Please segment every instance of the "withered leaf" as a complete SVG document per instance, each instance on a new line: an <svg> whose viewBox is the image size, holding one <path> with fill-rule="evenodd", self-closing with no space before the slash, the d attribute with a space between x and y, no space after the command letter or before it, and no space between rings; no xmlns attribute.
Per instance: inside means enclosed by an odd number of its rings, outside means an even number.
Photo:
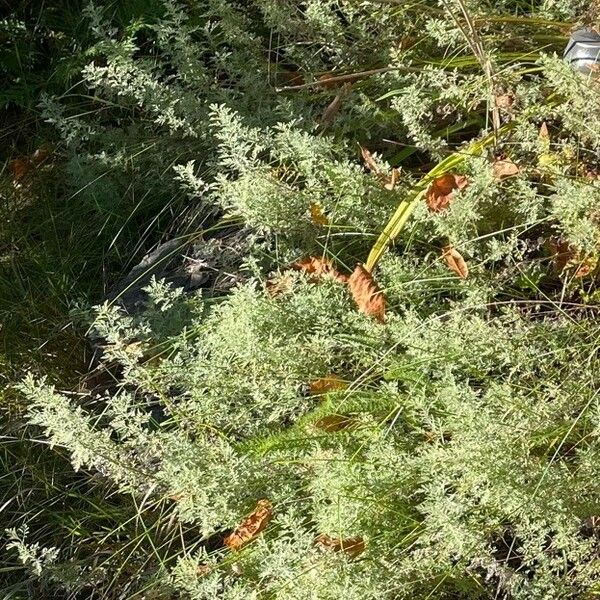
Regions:
<svg viewBox="0 0 600 600"><path fill-rule="evenodd" d="M439 213L446 209L453 199L455 190L463 190L468 184L468 179L464 176L451 173L445 173L434 180L426 191L426 202L431 212Z"/></svg>
<svg viewBox="0 0 600 600"><path fill-rule="evenodd" d="M8 167L12 175L14 183L19 183L33 168L33 163L27 158L19 158L11 160L8 164Z"/></svg>
<svg viewBox="0 0 600 600"><path fill-rule="evenodd" d="M345 83L325 110L320 121L321 126L327 126L332 122L341 108L343 101L349 92L352 84L348 83Z"/></svg>
<svg viewBox="0 0 600 600"><path fill-rule="evenodd" d="M330 277L342 283L347 283L348 277L338 271L328 259L317 257L309 257L295 262L291 266L292 269L302 271L308 274L314 275L315 279L324 276Z"/></svg>
<svg viewBox="0 0 600 600"><path fill-rule="evenodd" d="M312 221L317 225L325 226L329 224L329 220L325 214L321 205L314 202L310 204L310 213Z"/></svg>
<svg viewBox="0 0 600 600"><path fill-rule="evenodd" d="M329 433L340 431L349 427L352 423L352 419L348 416L333 414L322 417L314 422L314 426L319 429L321 429Z"/></svg>
<svg viewBox="0 0 600 600"><path fill-rule="evenodd" d="M365 163L365 166L372 172L376 174L380 174L380 169L375 161L371 152L366 148L359 146L361 151L361 155Z"/></svg>
<svg viewBox="0 0 600 600"><path fill-rule="evenodd" d="M584 253L579 252L576 258L577 260L574 265L575 269L574 276L576 278L581 278L586 277L591 274L595 272L598 266L599 256L595 254L585 256L581 255Z"/></svg>
<svg viewBox="0 0 600 600"><path fill-rule="evenodd" d="M361 151L361 155L366 166L382 183L385 189L392 191L400 177L401 169L396 167L392 168L390 175L387 175L383 172L381 170L374 159L372 153L367 149L359 145Z"/></svg>
<svg viewBox="0 0 600 600"><path fill-rule="evenodd" d="M196 570L196 574L198 577L202 577L208 574L212 571L213 567L212 565L206 563L202 563L197 566Z"/></svg>
<svg viewBox="0 0 600 600"><path fill-rule="evenodd" d="M365 544L363 538L359 537L355 537L343 539L339 538L334 538L326 534L320 534L315 539L315 544L327 549L335 551L342 551L347 554L352 558L355 558L365 550Z"/></svg>
<svg viewBox="0 0 600 600"><path fill-rule="evenodd" d="M554 269L560 273L567 267L567 265L577 259L579 253L578 249L573 246L566 240L562 238L554 238L549 241L549 245L553 260Z"/></svg>
<svg viewBox="0 0 600 600"><path fill-rule="evenodd" d="M402 38L401 39L399 45L399 49L403 51L410 49L413 46L419 41L418 37L407 36Z"/></svg>
<svg viewBox="0 0 600 600"><path fill-rule="evenodd" d="M500 159L495 161L492 165L492 170L494 177L501 180L509 177L517 175L520 171L519 167L510 159Z"/></svg>
<svg viewBox="0 0 600 600"><path fill-rule="evenodd" d="M337 76L331 72L327 72L318 77L318 81L320 82L321 86L327 89L331 89L336 87L340 84L336 81L328 81Z"/></svg>
<svg viewBox="0 0 600 600"><path fill-rule="evenodd" d="M591 274L595 269L597 265L596 263L597 261L590 260L586 260L578 267L574 274L574 278L583 278Z"/></svg>
<svg viewBox="0 0 600 600"><path fill-rule="evenodd" d="M51 155L51 150L49 146L41 146L29 157L20 157L9 161L8 168L12 176L14 184L16 184L23 180L28 174L47 160Z"/></svg>
<svg viewBox="0 0 600 600"><path fill-rule="evenodd" d="M544 121L540 127L539 133L538 135L539 139L543 141L548 142L550 141L550 135L547 123Z"/></svg>
<svg viewBox="0 0 600 600"><path fill-rule="evenodd" d="M596 167L584 167L582 168L583 174L583 176L587 179L592 181L600 179L600 170Z"/></svg>
<svg viewBox="0 0 600 600"><path fill-rule="evenodd" d="M392 192L394 188L400 177L400 168L393 168L390 175L383 178L383 182L384 188Z"/></svg>
<svg viewBox="0 0 600 600"><path fill-rule="evenodd" d="M463 257L451 244L443 248L442 258L443 258L449 268L457 274L460 278L465 279L468 277L469 273L468 267Z"/></svg>
<svg viewBox="0 0 600 600"><path fill-rule="evenodd" d="M232 550L236 551L240 549L247 543L252 540L264 530L272 517L273 511L273 507L270 501L265 499L261 499L252 513L242 521L242 523L229 535L224 540L224 544Z"/></svg>
<svg viewBox="0 0 600 600"><path fill-rule="evenodd" d="M312 395L321 395L330 392L347 388L348 384L341 378L335 375L330 375L313 381L309 386L309 393Z"/></svg>
<svg viewBox="0 0 600 600"><path fill-rule="evenodd" d="M383 323L385 319L385 299L381 291L374 280L370 272L365 269L363 265L358 264L348 280L348 285L352 296L360 311L364 313L375 317L379 322Z"/></svg>

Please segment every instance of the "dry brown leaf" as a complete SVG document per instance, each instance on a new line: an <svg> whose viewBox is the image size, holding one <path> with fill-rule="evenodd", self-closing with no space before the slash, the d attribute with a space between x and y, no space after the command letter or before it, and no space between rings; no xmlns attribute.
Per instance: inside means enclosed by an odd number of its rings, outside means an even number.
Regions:
<svg viewBox="0 0 600 600"><path fill-rule="evenodd" d="M380 174L380 170L378 166L373 157L372 153L366 148L359 146L361 151L361 155L365 163L365 165L369 170L375 174Z"/></svg>
<svg viewBox="0 0 600 600"><path fill-rule="evenodd" d="M292 269L302 271L308 274L314 275L316 279L323 276L333 277L332 278L342 283L347 283L348 277L338 271L328 259L316 257L309 257L295 262L291 266Z"/></svg>
<svg viewBox="0 0 600 600"><path fill-rule="evenodd" d="M598 256L584 256L581 250L571 244L563 238L555 238L548 241L552 255L554 267L558 273L562 273L566 268L575 269L573 273L573 277L578 278L583 278L589 275L595 271L598 265Z"/></svg>
<svg viewBox="0 0 600 600"><path fill-rule="evenodd" d="M334 538L326 534L319 534L315 540L315 544L327 549L335 551L342 551L349 555L351 558L355 558L365 550L365 544L363 538L359 537L355 537L344 539L338 538Z"/></svg>
<svg viewBox="0 0 600 600"><path fill-rule="evenodd" d="M351 83L345 83L325 110L320 121L321 126L327 126L332 122L339 111L340 110L344 100L351 88Z"/></svg>
<svg viewBox="0 0 600 600"><path fill-rule="evenodd" d="M19 158L12 160L8 163L8 167L12 175L14 183L19 183L33 168L34 165L32 163L28 158Z"/></svg>
<svg viewBox="0 0 600 600"><path fill-rule="evenodd" d="M578 267L574 274L574 278L582 278L588 276L594 270L596 265L592 263L585 261L582 265Z"/></svg>
<svg viewBox="0 0 600 600"><path fill-rule="evenodd" d="M49 146L41 146L29 157L20 157L9 161L8 168L13 178L13 182L16 184L23 180L28 174L47 160L51 155L51 150Z"/></svg>
<svg viewBox="0 0 600 600"><path fill-rule="evenodd" d="M492 170L494 177L501 180L510 177L517 175L520 171L519 167L513 162L509 159L499 159L494 162L492 166Z"/></svg>
<svg viewBox="0 0 600 600"><path fill-rule="evenodd" d="M568 264L577 259L579 251L566 240L562 238L554 238L548 241L553 260L555 270L560 273L566 268Z"/></svg>
<svg viewBox="0 0 600 600"><path fill-rule="evenodd" d="M371 152L367 149L359 145L361 151L361 155L366 166L382 183L385 189L392 191L395 187L396 184L399 179L401 171L400 168L393 168L389 176L383 173L375 161Z"/></svg>
<svg viewBox="0 0 600 600"><path fill-rule="evenodd" d="M314 426L319 429L321 429L329 433L340 431L349 427L352 423L352 419L348 416L332 414L333 415L327 415L315 421Z"/></svg>
<svg viewBox="0 0 600 600"><path fill-rule="evenodd" d="M385 298L370 273L365 269L363 265L358 264L348 280L348 284L351 294L359 309L362 312L375 317L379 322L383 323L385 319Z"/></svg>
<svg viewBox="0 0 600 600"><path fill-rule="evenodd" d="M310 204L310 213L312 221L317 225L325 226L329 225L329 220L325 214L321 205L314 202Z"/></svg>
<svg viewBox="0 0 600 600"><path fill-rule="evenodd" d="M325 73L318 77L318 81L320 82L321 86L327 89L331 89L336 87L340 84L336 81L328 81L333 78L336 77L335 73L329 72Z"/></svg>
<svg viewBox="0 0 600 600"><path fill-rule="evenodd" d="M236 551L240 549L247 543L252 540L264 530L272 517L273 511L273 507L271 501L264 499L259 500L255 509L249 516L245 518L239 526L229 535L224 540L224 544L232 550Z"/></svg>
<svg viewBox="0 0 600 600"><path fill-rule="evenodd" d="M402 51L406 51L412 47L418 42L420 38L416 37L407 36L400 39L399 48Z"/></svg>
<svg viewBox="0 0 600 600"><path fill-rule="evenodd" d="M589 255L584 258L581 258L581 253L578 257L579 262L575 266L577 267L574 273L574 278L582 278L587 276L595 272L598 266L599 257L596 255Z"/></svg>
<svg viewBox="0 0 600 600"><path fill-rule="evenodd" d="M393 168L391 172L390 176L385 176L383 180L383 184L385 189L389 191L393 191L397 182L400 177L400 168Z"/></svg>
<svg viewBox="0 0 600 600"><path fill-rule="evenodd" d="M330 375L313 381L309 386L309 393L312 395L321 395L333 391L345 389L349 385L342 379L335 375Z"/></svg>
<svg viewBox="0 0 600 600"><path fill-rule="evenodd" d="M449 268L457 274L460 278L465 279L468 277L469 273L468 267L462 255L452 246L448 245L443 248L442 258L443 258Z"/></svg>
<svg viewBox="0 0 600 600"><path fill-rule="evenodd" d="M426 195L426 201L430 211L438 213L443 211L448 207L454 196L454 191L464 189L468 184L468 179L464 176L451 173L447 173L435 178L427 190Z"/></svg>
<svg viewBox="0 0 600 600"><path fill-rule="evenodd" d="M550 135L547 123L544 121L541 126L539 132L538 136L542 141L549 142L550 140Z"/></svg>

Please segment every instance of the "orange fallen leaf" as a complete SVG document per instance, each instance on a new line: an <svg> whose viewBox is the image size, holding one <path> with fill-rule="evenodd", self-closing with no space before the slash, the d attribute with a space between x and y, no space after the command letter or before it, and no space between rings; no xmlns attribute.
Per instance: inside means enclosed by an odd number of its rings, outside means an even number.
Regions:
<svg viewBox="0 0 600 600"><path fill-rule="evenodd" d="M443 258L449 268L457 274L460 278L465 279L468 277L469 273L468 267L462 255L452 246L448 245L443 248L442 258Z"/></svg>
<svg viewBox="0 0 600 600"><path fill-rule="evenodd" d="M17 183L21 181L33 168L32 162L27 158L19 158L12 160L8 163L8 167L12 175L14 182Z"/></svg>
<svg viewBox="0 0 600 600"><path fill-rule="evenodd" d="M335 551L342 551L349 555L353 559L365 551L365 544L363 538L359 537L355 537L344 539L338 538L334 538L326 534L320 534L315 539L315 544L327 549Z"/></svg>
<svg viewBox="0 0 600 600"><path fill-rule="evenodd" d="M315 427L330 433L340 431L349 427L352 423L352 419L348 416L332 414L322 417L314 422Z"/></svg>
<svg viewBox="0 0 600 600"><path fill-rule="evenodd" d="M455 190L463 190L468 184L468 180L465 176L449 173L445 173L434 180L426 191L426 202L431 212L439 213L446 209L453 199Z"/></svg>
<svg viewBox="0 0 600 600"><path fill-rule="evenodd" d="M229 535L224 540L224 544L232 550L236 551L260 534L266 527L272 517L273 511L273 507L271 501L264 499L259 500L255 509L249 516L245 518L239 526Z"/></svg>
<svg viewBox="0 0 600 600"><path fill-rule="evenodd" d="M582 278L587 276L594 270L596 265L592 263L585 261L582 265L578 267L574 274L574 278Z"/></svg>
<svg viewBox="0 0 600 600"><path fill-rule="evenodd" d="M325 214L321 205L314 202L310 204L310 213L312 221L317 225L326 226L329 224L329 220Z"/></svg>
<svg viewBox="0 0 600 600"><path fill-rule="evenodd" d="M352 296L358 307L361 312L375 317L379 322L383 323L385 319L385 298L370 273L359 263L348 280L348 285Z"/></svg>
<svg viewBox="0 0 600 600"><path fill-rule="evenodd" d="M333 391L344 389L348 387L348 384L341 378L335 375L330 375L313 381L309 386L309 393L312 395L321 395Z"/></svg>
<svg viewBox="0 0 600 600"><path fill-rule="evenodd" d="M301 271L315 276L315 278L326 276L330 277L340 282L346 283L349 277L339 272L327 258L309 257L295 262L291 266L292 269Z"/></svg>
<svg viewBox="0 0 600 600"><path fill-rule="evenodd" d="M51 155L51 150L49 146L45 145L39 148L29 157L20 157L9 161L8 168L13 178L13 183L18 183L25 178L25 176L46 161Z"/></svg>
<svg viewBox="0 0 600 600"><path fill-rule="evenodd" d="M554 268L559 274L568 268L575 278L583 278L595 272L598 266L598 255L589 255L585 256L582 251L563 238L555 238L548 241L552 255Z"/></svg>
<svg viewBox="0 0 600 600"><path fill-rule="evenodd" d="M549 241L550 252L551 250L555 270L560 273L567 267L567 265L576 259L579 253L579 251L566 240L562 238L554 238Z"/></svg>
<svg viewBox="0 0 600 600"><path fill-rule="evenodd" d="M505 178L510 177L517 175L520 171L519 167L513 162L509 159L500 159L495 161L492 165L492 170L494 177L501 180Z"/></svg>

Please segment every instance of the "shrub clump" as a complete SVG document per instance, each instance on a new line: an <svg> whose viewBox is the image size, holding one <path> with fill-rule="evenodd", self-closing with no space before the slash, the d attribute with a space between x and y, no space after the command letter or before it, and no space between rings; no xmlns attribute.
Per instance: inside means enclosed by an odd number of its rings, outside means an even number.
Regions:
<svg viewBox="0 0 600 600"><path fill-rule="evenodd" d="M152 504L156 521L185 528L186 539L138 583L197 600L256 598L494 598L535 599L592 597L598 590L600 415L596 312L600 222L597 215L598 87L568 70L557 57L521 47L492 46L493 88L455 22L434 2L419 3L428 10L381 3L307 2L303 4L257 0L247 7L211 0L202 12L165 1L163 17L116 35L98 9L87 11L99 39L83 77L97 95L120 106L106 123L67 118L50 99L45 111L61 131L67 152L99 157L117 167L132 139L157 146L134 165L157 177L139 185L153 187L157 180L236 232L227 254L235 284L225 295L209 286L193 295L154 280L146 289L146 305L132 314L112 303L96 308L93 323L117 382L99 395L72 396L30 376L20 387L31 402L30 417L51 442L68 450L74 467L94 471L115 490ZM306 256L326 256L345 275L361 262L393 212L427 170L489 125L488 105L502 91L513 100L503 107L497 144L462 161L454 174L466 179L439 211L423 200L374 273L387 301L385 324L358 310L343 279L302 272L293 264ZM283 80L311 83L325 74L364 70L365 51L378 73L355 82L332 124L323 122L323 112L341 90L324 86L277 92ZM487 46L506 35L508 4L466 3ZM545 2L536 14L514 16L513 33L532 35L530 18L550 29L541 37L562 40L549 20L571 14L572 4ZM450 269L444 255L449 246L468 264L468 277ZM110 586L108 574L82 572L79 586ZM515 167L510 177L499 176L495 167L503 159ZM372 165L361 160L358 145L373 148ZM247 538L238 550L226 543L233 533ZM400 181L390 185L392 167L403 167ZM420 41L397 40L400 26ZM209 225L199 249L209 247ZM269 513L258 524L257 505ZM394 133L402 147L384 142ZM212 238L227 246L227 233ZM277 50L266 43L276 32Z"/></svg>

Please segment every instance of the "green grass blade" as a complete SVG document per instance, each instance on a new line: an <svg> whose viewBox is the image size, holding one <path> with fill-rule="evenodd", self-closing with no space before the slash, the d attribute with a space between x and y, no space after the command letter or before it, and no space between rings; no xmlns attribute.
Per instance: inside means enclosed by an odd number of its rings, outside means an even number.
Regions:
<svg viewBox="0 0 600 600"><path fill-rule="evenodd" d="M423 197L432 181L438 177L452 170L462 163L467 157L480 155L485 148L495 142L496 136L492 133L479 140L473 142L464 150L456 152L449 156L439 163L432 169L414 186L405 199L403 199L394 214L378 237L371 249L364 267L371 272L375 267L388 247L393 243L400 233L417 204ZM515 125L513 121L503 126L498 133L504 133Z"/></svg>

